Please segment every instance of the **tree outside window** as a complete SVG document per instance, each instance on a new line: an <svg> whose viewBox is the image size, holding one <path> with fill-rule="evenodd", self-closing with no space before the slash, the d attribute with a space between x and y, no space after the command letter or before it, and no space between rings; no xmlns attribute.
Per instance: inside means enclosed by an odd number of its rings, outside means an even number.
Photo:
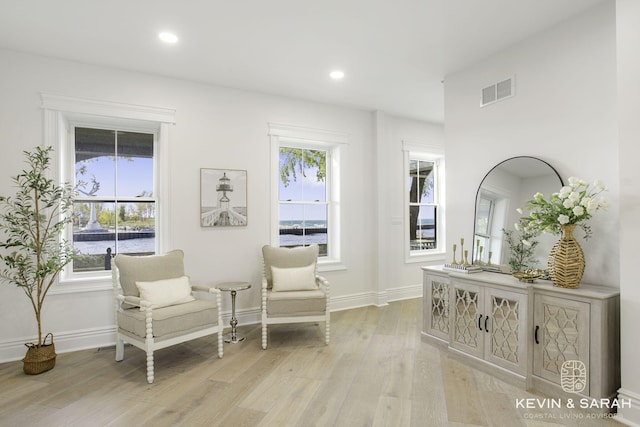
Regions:
<svg viewBox="0 0 640 427"><path fill-rule="evenodd" d="M314 243L320 246L320 256L327 256L329 244L328 221L329 210L328 205L329 198L327 182L327 151L315 149L282 146L279 150L279 175L280 179L278 191L279 215L279 246L284 247L307 246Z"/></svg>

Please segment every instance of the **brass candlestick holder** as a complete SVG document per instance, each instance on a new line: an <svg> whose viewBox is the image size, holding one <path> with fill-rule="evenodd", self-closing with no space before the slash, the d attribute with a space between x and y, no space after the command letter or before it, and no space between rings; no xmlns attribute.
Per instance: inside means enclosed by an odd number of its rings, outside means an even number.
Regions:
<svg viewBox="0 0 640 427"><path fill-rule="evenodd" d="M476 239L476 247L475 256L476 256L473 262L474 265L478 265L480 266L484 264L482 256L483 248L480 244L480 239Z"/></svg>
<svg viewBox="0 0 640 427"><path fill-rule="evenodd" d="M451 262L444 265L443 268L446 270L453 271L461 273L469 273L482 272L482 267L469 263L469 251L464 249L464 238L460 238L460 244L461 248L460 261L457 260L457 244L453 244L453 258Z"/></svg>

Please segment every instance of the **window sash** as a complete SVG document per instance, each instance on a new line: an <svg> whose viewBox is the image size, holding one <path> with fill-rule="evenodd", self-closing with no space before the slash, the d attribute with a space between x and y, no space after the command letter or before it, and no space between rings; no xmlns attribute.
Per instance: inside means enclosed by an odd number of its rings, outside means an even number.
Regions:
<svg viewBox="0 0 640 427"><path fill-rule="evenodd" d="M431 159L427 160L420 157L409 155L409 164L416 161L417 172L412 172L409 167L407 178L408 177L410 181L417 177L418 180L423 179L428 182L430 176L433 181L433 185L432 189L433 193L432 202L422 202L424 195L418 194L420 185L416 186L416 194L412 195L409 190L409 208L433 207L435 209L434 222L434 227L435 233L434 238L434 247L427 247L431 245L423 243L423 239L418 239L415 235L411 235L412 224L408 223L409 243L409 251L410 255L428 253L439 250L440 240L437 233L440 226L439 192L439 179L437 161ZM422 178L420 177L421 163L430 163L432 166L431 172ZM419 230L421 224L416 224L416 230ZM407 221L411 220L410 215L407 215ZM416 221L420 221L419 212ZM419 201L412 203L411 199Z"/></svg>
<svg viewBox="0 0 640 427"><path fill-rule="evenodd" d="M74 249L78 251L78 257L71 262L69 268L69 276L92 274L98 274L110 268L109 258L119 253L150 255L158 252L158 242L156 232L158 228L157 213L156 183L157 169L156 164L157 142L157 132L127 128L120 126L106 126L71 122L69 129L69 153L74 153L68 159L74 175L76 186L80 178L77 172L78 165L85 159L79 158L78 150L94 149L95 158L113 157L113 164L108 163L107 180L107 193L94 195L80 193L74 203L74 212L84 204L88 204L91 210L96 205L102 209L101 213L110 212L113 218L113 223L106 224L107 230L114 226L113 236L104 234L102 239L96 240L74 226L71 242ZM147 146L143 148L144 154L151 155L151 195L137 197L124 186L124 173L119 166L125 157L136 157L134 143L135 134ZM138 225L142 228L129 231L139 233L142 240L133 241L125 237L127 230L125 225L126 219L120 219L120 210L135 204L148 204L154 214L146 219L138 218ZM145 231L146 223L153 224L153 236L150 230ZM100 229L94 232L107 233L100 222ZM83 137L82 146L76 139L79 134ZM89 169L89 174L98 170ZM92 215L97 215L93 209Z"/></svg>
<svg viewBox="0 0 640 427"><path fill-rule="evenodd" d="M331 225L329 214L329 207L331 198L330 185L330 163L331 159L329 150L319 148L299 147L294 145L284 144L279 147L279 158L283 148L303 151L314 151L323 152L325 159L323 190L319 199L307 199L308 186L304 180L315 178L304 175L304 172L313 172L317 167L307 169L302 166L304 171L297 171L295 182L292 176L288 185L299 185L299 190L293 190L295 198L283 198L282 193L283 187L280 181L278 188L278 202L280 207L278 221L280 238L277 245L289 247L300 245L305 246L316 242L320 247L319 259L329 256L331 249L329 243L329 232ZM302 217L291 220L284 220L282 216L284 206L294 207L301 206L301 211L297 215ZM306 207L324 207L324 219L311 219L307 217ZM324 221L325 227L325 237L314 237L317 235L307 231L318 231L317 227L313 227L313 222ZM302 222L302 229L291 229L287 226L283 226L283 221L298 221ZM283 164L279 164L278 172L281 176Z"/></svg>

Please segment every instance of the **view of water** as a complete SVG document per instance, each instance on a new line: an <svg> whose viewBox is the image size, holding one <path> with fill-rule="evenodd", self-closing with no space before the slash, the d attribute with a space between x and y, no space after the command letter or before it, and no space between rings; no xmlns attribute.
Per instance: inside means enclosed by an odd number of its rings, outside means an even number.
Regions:
<svg viewBox="0 0 640 427"><path fill-rule="evenodd" d="M327 233L315 233L306 235L284 234L280 234L280 246L296 246L306 244L312 244L314 243L322 245L327 245ZM280 229L288 229L295 228L293 229L314 228L326 228L326 220L309 220L305 221L301 220L284 220L280 222Z"/></svg>
<svg viewBox="0 0 640 427"><path fill-rule="evenodd" d="M310 227L326 227L326 220L307 220L306 222L302 220L284 220L279 222L281 228L302 228L303 226Z"/></svg>
<svg viewBox="0 0 640 427"><path fill-rule="evenodd" d="M136 253L153 252L155 249L155 237L124 240L120 240L118 246L118 253ZM319 233L302 236L291 234L281 234L279 243L283 246L291 246L316 243L319 244L327 244L328 238L326 233ZM74 242L74 248L83 254L105 254L107 248L111 248L115 253L115 243L112 239L105 241L90 241L84 242L78 241ZM303 221L299 220L280 221L281 228L303 228ZM322 220L307 221L306 226L319 228L326 227L326 221ZM421 238L435 238L435 229L426 229L421 231ZM423 224L428 225L428 222Z"/></svg>
<svg viewBox="0 0 640 427"><path fill-rule="evenodd" d="M144 238L121 240L118 243L118 253L137 253L154 252L155 248L155 238L150 237L148 238ZM110 248L115 252L115 241L111 240L104 241L76 241L73 245L76 250L85 255L94 254L105 254L107 249Z"/></svg>
<svg viewBox="0 0 640 427"><path fill-rule="evenodd" d="M327 244L327 233L320 233L318 234L312 234L304 236L290 235L280 235L280 246L294 246L306 244L311 244L315 243L320 244Z"/></svg>

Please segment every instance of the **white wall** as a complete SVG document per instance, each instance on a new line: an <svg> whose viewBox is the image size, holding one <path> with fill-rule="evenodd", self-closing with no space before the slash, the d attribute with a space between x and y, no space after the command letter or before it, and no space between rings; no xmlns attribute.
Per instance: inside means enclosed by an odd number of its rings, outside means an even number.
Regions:
<svg viewBox="0 0 640 427"><path fill-rule="evenodd" d="M617 2L605 2L580 16L516 45L446 79L445 92L445 129L447 165L448 235L470 236L472 229L473 198L476 184L493 164L514 155L529 155L539 157L554 166L564 179L573 175L587 180L602 179L608 184L611 207L608 212L599 212L591 223L595 235L588 241L581 240L587 263L584 281L620 288L621 318L621 387L619 397L631 402L631 408L622 408L617 419L629 425L640 426L640 345L636 326L640 323L640 286L637 272L638 244L640 240L640 169L637 162L640 157L640 123L638 119L640 110L640 27L640 3L635 0L617 0ZM480 88L515 74L517 87L515 97L482 109L478 108Z"/></svg>
<svg viewBox="0 0 640 427"><path fill-rule="evenodd" d="M384 304L387 300L400 299L413 295L422 295L422 271L419 266L444 262L444 256L426 258L422 257L407 263L405 255L406 236L408 232L407 218L405 216L405 207L407 184L403 146L409 144L414 147L419 147L428 153L434 150L444 150L443 126L425 122L419 122L389 115L378 111L375 116L376 142L376 156L377 162L375 176L377 204L376 214L377 226L377 268L378 276L375 281L380 285L377 303Z"/></svg>
<svg viewBox="0 0 640 427"><path fill-rule="evenodd" d="M269 140L266 123L273 122L349 133L349 145L345 151L342 190L343 256L347 270L322 273L331 281L333 308L339 308L376 303L381 293L385 301L388 288L419 284L419 265L392 267L387 281L378 282L376 257L377 247L375 208L378 198L378 189L370 184L376 181L376 145L385 145L386 141L377 139L374 113L118 70L0 50L0 127L2 138L0 194L13 194L9 178L18 172L23 159L22 152L42 143L43 115L40 105L40 92L93 99L172 108L176 109L176 125L170 128L171 237L172 247L185 249L186 268L194 281L205 283L238 280L252 282L253 288L238 297L240 321L258 321L260 270L260 247L270 241ZM55 332L58 351L113 343L113 298L110 290L95 292L51 294L47 299L44 317L45 330ZM242 228L206 229L199 226L199 169L204 168L244 169L248 171L248 226ZM21 290L2 284L0 288L0 361L21 358L24 353L24 342L32 340L35 333L33 316ZM388 142L396 147L405 130L411 139L421 140L442 139L442 128L413 121L393 120L393 141ZM395 157L389 160L391 174L400 168ZM231 308L225 297L225 312ZM396 276L397 268L404 271Z"/></svg>
<svg viewBox="0 0 640 427"><path fill-rule="evenodd" d="M445 79L445 128L447 171L447 234L450 242L460 237L471 238L473 231L473 208L477 187L484 176L496 163L511 157L525 155L541 158L556 168L565 181L571 175L590 181L601 178L608 185L611 207L608 212L598 212L591 223L594 233L589 241L581 240L587 263L584 281L614 287L619 284L619 232L617 227L619 194L616 107L615 10L613 3L606 2L575 18L507 49ZM515 97L481 108L479 106L481 88L515 75Z"/></svg>
<svg viewBox="0 0 640 427"><path fill-rule="evenodd" d="M617 11L618 103L620 178L620 281L621 303L621 356L622 384L619 397L632 400L631 408L623 408L619 412L625 422L640 427L640 345L637 326L640 322L640 281L637 268L638 258L638 242L640 242L640 169L637 162L640 157L640 116L640 57L638 53L640 49L640 3L636 0L617 0L616 5Z"/></svg>

